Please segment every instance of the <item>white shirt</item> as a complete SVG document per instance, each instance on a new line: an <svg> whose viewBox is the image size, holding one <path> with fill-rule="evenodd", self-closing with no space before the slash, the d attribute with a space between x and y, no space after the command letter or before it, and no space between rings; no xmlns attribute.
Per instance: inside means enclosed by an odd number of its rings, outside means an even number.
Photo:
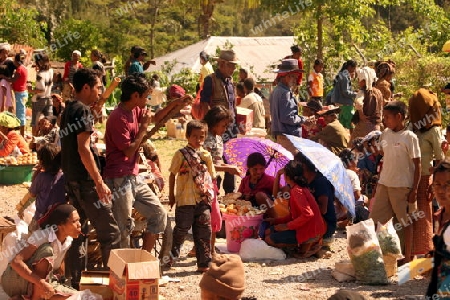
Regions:
<svg viewBox="0 0 450 300"><path fill-rule="evenodd" d="M382 170L380 174L379 183L380 183L388 187L405 187L412 188L414 177L415 166L412 160L415 158L420 158L421 156L418 139L416 135L411 131L407 130L402 130L398 132L394 132L389 129L385 129L380 138L380 144L384 153Z"/></svg>
<svg viewBox="0 0 450 300"><path fill-rule="evenodd" d="M252 93L247 94L245 98L242 99L240 104L239 106L243 108L248 108L253 104L257 102L263 102L261 97L257 94L254 92L250 92Z"/></svg>
<svg viewBox="0 0 450 300"><path fill-rule="evenodd" d="M36 81L35 85L36 89L44 91L34 95L32 98L32 102L36 102L38 97L39 98L43 97L50 98L51 96L51 92L53 84L53 69L48 69L50 70L40 71L37 75Z"/></svg>
<svg viewBox="0 0 450 300"><path fill-rule="evenodd" d="M354 191L360 191L361 189L360 181L358 176L356 172L352 170L348 169L346 169L347 174L349 177L350 178L353 190ZM357 198L356 200L358 200Z"/></svg>
<svg viewBox="0 0 450 300"><path fill-rule="evenodd" d="M50 243L53 249L53 256L50 258L48 258L53 267L53 271L59 269L67 251L70 247L72 243L73 238L69 236L65 240L63 244L58 240L55 232L52 227L48 227L45 229L41 229L37 230L28 238L27 242L32 245L36 246L38 248L45 243Z"/></svg>

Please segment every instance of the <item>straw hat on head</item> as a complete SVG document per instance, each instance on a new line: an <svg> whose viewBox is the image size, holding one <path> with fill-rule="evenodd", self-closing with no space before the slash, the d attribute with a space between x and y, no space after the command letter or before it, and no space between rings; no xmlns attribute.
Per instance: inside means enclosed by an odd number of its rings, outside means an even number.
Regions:
<svg viewBox="0 0 450 300"><path fill-rule="evenodd" d="M323 116L321 115L325 115L338 114L341 110L341 108L333 105L331 105L323 107L323 110L317 112L317 114Z"/></svg>
<svg viewBox="0 0 450 300"><path fill-rule="evenodd" d="M297 59L286 59L282 60L280 65L278 65L278 68L273 72L276 73L289 73L293 72L300 73L304 73L305 71L299 68Z"/></svg>
<svg viewBox="0 0 450 300"><path fill-rule="evenodd" d="M224 61L235 64L239 64L240 62L237 58L236 53L232 50L221 50L218 60L220 61Z"/></svg>
<svg viewBox="0 0 450 300"><path fill-rule="evenodd" d="M310 109L316 113L322 110L323 110L323 106L319 102L314 100L311 100L307 102L300 102L299 104L304 107L306 107Z"/></svg>

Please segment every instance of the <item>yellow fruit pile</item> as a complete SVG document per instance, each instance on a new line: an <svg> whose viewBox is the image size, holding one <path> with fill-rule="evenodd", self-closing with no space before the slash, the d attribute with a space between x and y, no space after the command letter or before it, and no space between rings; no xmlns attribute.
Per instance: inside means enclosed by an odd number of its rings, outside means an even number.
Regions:
<svg viewBox="0 0 450 300"><path fill-rule="evenodd" d="M28 153L21 156L16 157L10 156L0 158L0 164L5 165L33 165L38 163L37 155L36 151L32 153Z"/></svg>
<svg viewBox="0 0 450 300"><path fill-rule="evenodd" d="M257 208L253 207L250 201L240 200L227 200L223 203L219 204L219 206L221 213L240 216L249 215L254 215L263 214L266 212L263 210L261 210Z"/></svg>

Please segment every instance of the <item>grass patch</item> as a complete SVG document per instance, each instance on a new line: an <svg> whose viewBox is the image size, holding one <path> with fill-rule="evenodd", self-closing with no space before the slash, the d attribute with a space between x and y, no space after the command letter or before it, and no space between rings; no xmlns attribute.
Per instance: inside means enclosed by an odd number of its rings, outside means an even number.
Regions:
<svg viewBox="0 0 450 300"><path fill-rule="evenodd" d="M168 185L169 172L169 168L171 163L172 158L176 151L182 148L187 145L187 141L183 140L167 139L156 139L152 141L156 148L160 160L163 177L167 180Z"/></svg>

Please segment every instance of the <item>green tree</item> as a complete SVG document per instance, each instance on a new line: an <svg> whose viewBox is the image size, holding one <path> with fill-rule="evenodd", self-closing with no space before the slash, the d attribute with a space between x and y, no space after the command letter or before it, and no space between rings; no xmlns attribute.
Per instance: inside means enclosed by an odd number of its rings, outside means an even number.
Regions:
<svg viewBox="0 0 450 300"><path fill-rule="evenodd" d="M2 0L0 3L0 35L2 38L10 43L25 44L38 48L42 47L46 44L45 39L45 35L44 33L47 27L46 22L39 22L36 20L38 13L34 8L26 6L20 6L16 0Z"/></svg>
<svg viewBox="0 0 450 300"><path fill-rule="evenodd" d="M82 56L89 56L90 50L98 48L102 50L104 43L104 38L99 27L88 21L69 19L62 25L55 30L54 36L57 46L57 56L64 60L70 59L72 51L76 49L82 52Z"/></svg>

